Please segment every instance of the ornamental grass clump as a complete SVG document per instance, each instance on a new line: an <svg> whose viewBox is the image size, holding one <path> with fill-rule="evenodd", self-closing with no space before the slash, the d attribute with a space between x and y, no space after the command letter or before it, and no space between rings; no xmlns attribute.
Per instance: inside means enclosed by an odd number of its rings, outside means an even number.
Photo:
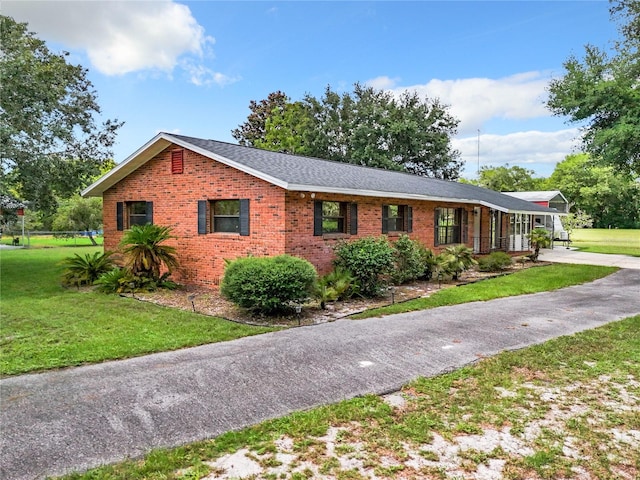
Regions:
<svg viewBox="0 0 640 480"><path fill-rule="evenodd" d="M267 315L290 312L297 305L304 303L313 295L313 291L317 278L317 273L313 265L306 260L288 255L280 255L273 257L244 257L228 262L225 271L220 290L223 296L239 306L260 314Z"/></svg>

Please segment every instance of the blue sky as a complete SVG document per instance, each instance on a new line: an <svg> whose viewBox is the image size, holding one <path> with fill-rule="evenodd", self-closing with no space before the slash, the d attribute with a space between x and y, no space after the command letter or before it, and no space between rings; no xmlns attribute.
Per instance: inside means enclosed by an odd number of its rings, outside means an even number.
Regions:
<svg viewBox="0 0 640 480"><path fill-rule="evenodd" d="M282 90L294 101L309 93L319 98L328 84L336 91L349 91L356 81L397 93L409 88L421 95L441 99L461 122L454 143L466 164L463 177L474 178L478 165L518 165L535 171L538 176L549 176L557 162L576 150L579 129L552 115L543 107L548 80L562 76L562 63L571 55L581 56L587 43L607 49L618 34L609 16L607 1L567 1L281 2L83 1L2 1L2 13L24 22L55 51L69 50L71 61L87 67L105 117L125 121L114 150L115 161L121 162L160 131L235 142L230 132L246 119L250 100L261 100L274 90Z"/></svg>

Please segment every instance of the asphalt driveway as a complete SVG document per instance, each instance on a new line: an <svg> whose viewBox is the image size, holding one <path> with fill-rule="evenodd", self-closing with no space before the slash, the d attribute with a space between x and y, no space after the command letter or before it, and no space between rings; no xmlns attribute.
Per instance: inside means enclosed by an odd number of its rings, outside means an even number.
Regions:
<svg viewBox="0 0 640 480"><path fill-rule="evenodd" d="M173 446L211 437L270 418L367 393L381 394L394 391L416 377L437 375L507 349L515 349L598 326L640 313L640 269L625 269L595 282L553 292L474 303L365 320L343 320L316 326L299 328L222 343L60 371L8 378L0 381L0 479L31 479L70 472L141 455L156 447Z"/></svg>

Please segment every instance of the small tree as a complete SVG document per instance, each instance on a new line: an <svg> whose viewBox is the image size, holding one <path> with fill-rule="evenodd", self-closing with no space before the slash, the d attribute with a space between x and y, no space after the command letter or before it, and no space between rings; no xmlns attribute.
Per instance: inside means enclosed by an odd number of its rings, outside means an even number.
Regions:
<svg viewBox="0 0 640 480"><path fill-rule="evenodd" d="M546 229L542 228L534 228L527 236L531 245L534 249L534 252L531 256L532 261L536 262L538 260L539 254L540 249L549 247L551 243L551 239L549 234Z"/></svg>
<svg viewBox="0 0 640 480"><path fill-rule="evenodd" d="M425 274L425 266L422 254L423 253L420 242L413 240L407 235L402 235L393 245L395 252L395 267L391 276L393 281L397 285L416 280Z"/></svg>
<svg viewBox="0 0 640 480"><path fill-rule="evenodd" d="M83 198L79 196L76 196L63 202L58 209L54 217L52 226L54 231L86 231L91 242L95 247L97 244L93 236L93 230L99 230L102 226L102 198Z"/></svg>
<svg viewBox="0 0 640 480"><path fill-rule="evenodd" d="M170 274L178 265L175 248L163 243L170 238L171 228L163 226L147 224L143 226L133 225L121 240L122 251L125 256L125 263L134 277L142 277L156 281L160 280L160 272L163 264Z"/></svg>
<svg viewBox="0 0 640 480"><path fill-rule="evenodd" d="M576 212L568 214L560 219L565 230L570 234L577 228L590 228L593 224L593 218L582 210L577 210Z"/></svg>

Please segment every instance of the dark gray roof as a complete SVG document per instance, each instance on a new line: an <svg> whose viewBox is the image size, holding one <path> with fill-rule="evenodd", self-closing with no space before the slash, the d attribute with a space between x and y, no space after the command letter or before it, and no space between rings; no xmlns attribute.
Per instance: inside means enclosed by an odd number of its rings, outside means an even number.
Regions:
<svg viewBox="0 0 640 480"><path fill-rule="evenodd" d="M424 197L453 201L479 202L509 211L550 213L550 209L488 189L472 185L424 177L402 172L398 172L309 157L269 151L212 140L208 140L180 135L165 134L167 138L173 137L181 143L192 145L201 150L223 158L282 182L291 190L342 191L346 193L372 195L376 193L385 197L409 198Z"/></svg>
<svg viewBox="0 0 640 480"><path fill-rule="evenodd" d="M429 178L401 172L397 172L303 156L280 153L213 140L209 140L161 132L108 173L82 192L83 196L100 196L108 189L172 144L191 150L291 191L299 191L321 193L334 193L402 199L411 199L478 204L508 212L533 213L552 213L552 210L524 200L472 185Z"/></svg>

